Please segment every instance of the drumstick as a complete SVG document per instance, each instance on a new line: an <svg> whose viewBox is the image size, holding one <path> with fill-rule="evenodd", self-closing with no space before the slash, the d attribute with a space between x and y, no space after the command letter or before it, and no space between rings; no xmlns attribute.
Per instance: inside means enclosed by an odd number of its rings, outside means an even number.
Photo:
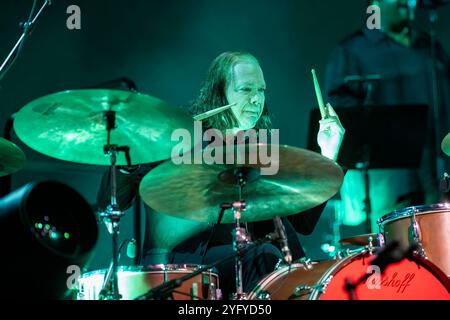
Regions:
<svg viewBox="0 0 450 320"><path fill-rule="evenodd" d="M324 103L320 87L317 79L316 74L314 69L311 70L313 77L313 79L315 90L316 95L320 111L322 119L324 119L328 117L328 113Z"/></svg>
<svg viewBox="0 0 450 320"><path fill-rule="evenodd" d="M219 113L227 110L233 106L234 106L237 104L235 103L228 105L216 108L217 109L210 110L204 113L197 115L193 117L195 121L200 121Z"/></svg>

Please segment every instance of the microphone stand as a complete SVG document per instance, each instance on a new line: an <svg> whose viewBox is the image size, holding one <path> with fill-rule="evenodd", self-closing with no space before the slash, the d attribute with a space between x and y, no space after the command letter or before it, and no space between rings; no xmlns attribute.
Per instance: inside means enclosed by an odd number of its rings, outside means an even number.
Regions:
<svg viewBox="0 0 450 320"><path fill-rule="evenodd" d="M27 22L20 24L23 30L22 34L8 55L3 63L0 67L0 81L2 80L9 68L17 57L26 39L31 33L36 22L38 18L47 6L51 5L51 0L46 0L32 21L31 16ZM35 2L32 9L31 14L33 13Z"/></svg>
<svg viewBox="0 0 450 320"><path fill-rule="evenodd" d="M369 171L370 167L371 151L368 145L369 144L365 144L363 150L363 157L362 162L358 163L356 169L362 171L364 179L364 187L365 197L363 201L364 205L364 211L366 215L365 224L365 228L367 233L371 233L372 229L371 224L371 220L372 206L370 196L370 178ZM348 76L344 79L345 83L353 82L357 82L361 85L364 92L364 100L361 99L361 103L360 104L364 107L368 107L374 104L373 97L372 99L373 94L374 82L381 81L381 76L377 74L369 74L371 75L361 76L356 75ZM368 117L367 112L367 108L364 108L364 113L365 117Z"/></svg>
<svg viewBox="0 0 450 320"><path fill-rule="evenodd" d="M22 34L0 67L0 81L3 79L7 72L14 62L21 50L26 39L31 33L34 26L38 18L47 6L51 5L51 0L46 0L36 15L33 20L31 20L35 5L37 1L34 1L33 6L28 19L27 22L21 23ZM0 178L0 196L9 193L11 188L11 175L4 177ZM4 136L7 140L11 140L11 136L10 132L13 126L13 121L15 113L12 113L8 119L4 129Z"/></svg>
<svg viewBox="0 0 450 320"><path fill-rule="evenodd" d="M440 172L444 172L444 166L443 159L441 155L439 137L441 133L441 128L439 116L439 103L440 105L439 97L438 78L437 61L436 46L437 42L436 37L436 26L438 18L437 8L439 4L433 1L429 4L429 14L430 32L429 30L430 38L431 71L432 91L432 109L433 115L432 119L434 123L433 124L432 128L434 128L434 149L436 168L436 177L438 182L440 178Z"/></svg>

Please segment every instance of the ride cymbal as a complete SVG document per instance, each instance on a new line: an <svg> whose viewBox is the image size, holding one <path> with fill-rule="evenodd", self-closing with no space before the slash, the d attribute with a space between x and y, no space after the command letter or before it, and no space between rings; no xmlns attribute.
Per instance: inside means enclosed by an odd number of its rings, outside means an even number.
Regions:
<svg viewBox="0 0 450 320"><path fill-rule="evenodd" d="M172 148L178 142L170 140L173 130L181 128L191 131L193 119L181 110L170 106L159 99L143 94L119 90L91 89L85 90L64 91L39 98L26 105L17 113L14 123L14 128L19 138L31 148L48 156L63 160L84 164L101 165L110 165L110 159L105 155L103 150L107 140L105 112L112 111L115 117L115 127L111 132L111 144L130 147L131 164L149 163L170 158ZM117 165L127 165L124 153L119 153L117 159Z"/></svg>
<svg viewBox="0 0 450 320"><path fill-rule="evenodd" d="M243 197L246 201L246 211L242 213L241 221L258 221L271 219L275 216L285 216L299 213L324 203L338 192L343 180L343 173L340 167L331 160L311 151L288 146L279 146L279 156L269 165L278 165L278 172L274 175L261 175L261 169L267 166L259 159L253 163L246 162L242 165L216 164L185 164L177 165L169 160L158 166L148 173L143 179L140 185L140 194L143 200L156 211L181 218L216 224L219 207L222 203L229 203L239 199L239 189L236 183L235 173L241 172L247 181L243 189ZM275 145L253 144L245 148L245 159L249 160L254 150L251 146L265 147L269 149ZM222 220L223 224L234 222L233 210L226 210Z"/></svg>

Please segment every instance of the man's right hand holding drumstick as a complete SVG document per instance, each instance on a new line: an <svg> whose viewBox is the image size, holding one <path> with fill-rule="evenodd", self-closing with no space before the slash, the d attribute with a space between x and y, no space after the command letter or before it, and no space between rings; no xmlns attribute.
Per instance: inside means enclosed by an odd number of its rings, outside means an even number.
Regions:
<svg viewBox="0 0 450 320"><path fill-rule="evenodd" d="M336 161L338 156L341 145L344 137L345 131L340 121L338 116L333 108L328 102L325 107L323 100L320 87L314 69L312 71L315 90L321 114L322 118L319 122L320 126L317 138L318 145L320 146L322 155Z"/></svg>

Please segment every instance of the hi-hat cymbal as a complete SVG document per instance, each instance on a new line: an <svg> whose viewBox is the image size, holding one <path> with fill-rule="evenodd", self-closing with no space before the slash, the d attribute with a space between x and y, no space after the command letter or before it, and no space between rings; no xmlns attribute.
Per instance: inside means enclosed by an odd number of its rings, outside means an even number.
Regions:
<svg viewBox="0 0 450 320"><path fill-rule="evenodd" d="M364 234L342 239L339 242L343 245L351 245L364 246L369 245L369 242L373 242L371 243L376 246L378 242L377 234L376 233L372 233L370 234Z"/></svg>
<svg viewBox="0 0 450 320"><path fill-rule="evenodd" d="M441 146L443 151L446 155L450 156L450 132L443 140Z"/></svg>
<svg viewBox="0 0 450 320"><path fill-rule="evenodd" d="M17 146L13 143L3 138L0 138L0 177L2 177L13 173L19 170L24 166L26 159L24 152Z"/></svg>
<svg viewBox="0 0 450 320"><path fill-rule="evenodd" d="M274 175L261 175L260 168L269 167L259 160L254 164L250 164L246 161L246 165L188 164L177 165L169 160L158 166L148 173L143 179L140 185L140 194L143 200L156 211L181 218L203 222L213 223L217 222L219 205L223 203L229 203L239 199L238 191L233 174L238 168L242 169L249 179L243 189L243 197L246 201L246 211L242 213L242 222L267 220L277 216L284 216L296 214L322 204L336 194L342 184L343 173L340 167L332 161L316 153L303 149L287 146L279 146L279 159L272 159L272 166L278 165L279 171ZM234 221L233 210L226 210L221 223L230 223ZM250 159L249 155L252 149L247 147L245 151L245 159ZM271 145L258 144L258 149L265 145L270 151Z"/></svg>
<svg viewBox="0 0 450 320"><path fill-rule="evenodd" d="M39 98L24 106L16 115L14 123L15 130L19 138L31 148L48 156L63 160L84 164L101 165L111 165L108 157L104 155L103 148L107 141L107 133L104 115L105 111L115 111L115 128L111 132L111 143L120 146L130 146L131 164L142 164L170 158L172 148L179 141L171 142L171 135L174 129L181 128L192 131L193 119L181 110L171 107L159 99L143 94L119 90L91 89L60 92ZM117 160L117 165L127 165L124 153L119 153Z"/></svg>

